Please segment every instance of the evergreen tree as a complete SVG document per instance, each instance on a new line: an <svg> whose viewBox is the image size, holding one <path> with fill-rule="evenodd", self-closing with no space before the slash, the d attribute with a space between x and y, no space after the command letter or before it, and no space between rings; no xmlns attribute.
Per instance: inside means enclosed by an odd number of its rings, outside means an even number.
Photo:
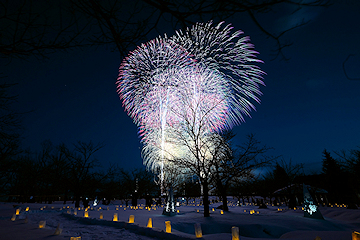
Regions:
<svg viewBox="0 0 360 240"><path fill-rule="evenodd" d="M345 173L344 169L341 163L332 157L330 153L325 149L323 153L322 171L324 175L324 179L323 186L328 192L329 199L330 203L346 203L348 199L349 191L350 193L349 187L347 183L347 177Z"/></svg>

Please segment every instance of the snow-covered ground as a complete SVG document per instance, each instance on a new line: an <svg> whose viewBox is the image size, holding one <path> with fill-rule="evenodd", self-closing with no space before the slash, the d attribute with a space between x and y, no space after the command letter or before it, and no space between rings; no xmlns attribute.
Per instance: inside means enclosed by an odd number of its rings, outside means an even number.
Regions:
<svg viewBox="0 0 360 240"><path fill-rule="evenodd" d="M327 207L319 207L326 220L304 218L302 209L290 210L285 207L270 206L266 209L261 209L251 204L236 206L232 202L230 197L230 211L221 214L220 210L215 208L221 203L212 204L210 208L211 216L207 218L203 218L203 208L196 203L191 206L178 206L179 214L171 217L162 215L162 208L145 209L142 200L137 209L126 208L123 202L116 201L107 206L101 204L88 210L89 217L84 217L84 209L74 209L72 204L64 204L57 202L50 204L30 204L0 203L0 239L50 239L55 240L81 236L82 240L108 239L106 240L121 239L125 240L136 239L148 240L153 239L196 239L194 225L200 223L204 240L232 240L231 230L234 225L239 228L241 240L285 239L291 239L314 240L317 236L324 240L351 240L353 231L360 231L360 210L351 210L341 206ZM15 212L14 206L22 209L14 222L9 219ZM165 232L165 221L171 221L171 234ZM58 236L52 236L59 223L63 232ZM45 229L38 228L39 221L46 221ZM153 228L146 227L150 217L152 220ZM134 223L128 223L130 215L134 215ZM114 214L118 214L118 221L113 221ZM102 214L104 219L99 219ZM26 218L29 223L24 223Z"/></svg>

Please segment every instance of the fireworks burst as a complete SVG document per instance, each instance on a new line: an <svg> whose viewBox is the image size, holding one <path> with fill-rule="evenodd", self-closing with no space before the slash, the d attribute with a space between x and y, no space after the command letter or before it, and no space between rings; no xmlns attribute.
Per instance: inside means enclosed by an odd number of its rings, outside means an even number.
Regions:
<svg viewBox="0 0 360 240"><path fill-rule="evenodd" d="M217 26L213 26L211 21L207 23L198 23L184 31L179 30L171 39L174 43L182 46L191 54L198 63L206 66L207 68L220 71L228 81L231 87L232 99L228 101L231 106L228 113L233 125L237 125L244 121L243 114L250 117L250 111L256 109L250 100L254 100L258 103L260 103L258 96L262 94L260 90L260 85L264 85L261 75L265 74L258 66L251 63L262 63L262 61L256 58L257 51L253 50L254 46L250 42L249 36L241 37L244 32L240 31L231 32L232 28L230 24L222 28L223 22L219 23Z"/></svg>
<svg viewBox="0 0 360 240"><path fill-rule="evenodd" d="M250 116L250 111L256 108L252 102L260 102L260 85L264 85L261 76L265 74L255 63L263 62L256 58L257 53L250 42L249 37L241 37L242 31L232 32L231 24L222 28L223 23L213 26L212 22L199 23L183 31L179 30L173 37L160 37L140 46L126 57L121 64L117 83L117 90L124 106L129 115L139 127L139 131L143 144L143 152L144 164L153 169L157 168L164 163L164 159L174 159L188 156L188 150L174 142L174 131L185 137L189 122L201 127L201 138L205 139L206 135L226 129L230 129L244 121L244 116Z"/></svg>

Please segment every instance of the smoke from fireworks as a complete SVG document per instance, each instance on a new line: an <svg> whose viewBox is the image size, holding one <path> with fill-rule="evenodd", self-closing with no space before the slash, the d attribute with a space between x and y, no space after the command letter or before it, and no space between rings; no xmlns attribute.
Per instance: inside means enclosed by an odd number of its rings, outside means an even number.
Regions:
<svg viewBox="0 0 360 240"><path fill-rule="evenodd" d="M253 50L249 37L241 37L242 31L232 32L231 24L222 28L223 23L213 26L211 21L207 23L199 23L183 31L177 31L173 37L160 37L140 46L126 57L121 64L117 84L117 90L125 108L129 115L138 126L143 145L144 164L153 168L158 167L160 162L165 163L160 159L169 158L180 158L185 156L187 150L170 140L172 138L170 129L183 133L187 131L186 122L192 122L201 126L202 136L230 128L244 121L244 116L250 116L250 111L256 108L252 102L260 102L259 95L261 95L260 85L264 85L262 79L263 71L254 63L263 62L255 57L257 52Z"/></svg>

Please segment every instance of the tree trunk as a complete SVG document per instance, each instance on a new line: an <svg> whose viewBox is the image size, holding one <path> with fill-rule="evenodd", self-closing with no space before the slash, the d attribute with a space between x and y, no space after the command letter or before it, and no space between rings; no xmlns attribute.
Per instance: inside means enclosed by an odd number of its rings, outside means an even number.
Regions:
<svg viewBox="0 0 360 240"><path fill-rule="evenodd" d="M228 211L229 209L228 210L227 200L227 196L226 191L224 186L221 187L221 191L223 206L223 211Z"/></svg>
<svg viewBox="0 0 360 240"><path fill-rule="evenodd" d="M66 189L65 191L63 204L66 204L68 195L68 191Z"/></svg>
<svg viewBox="0 0 360 240"><path fill-rule="evenodd" d="M80 198L79 194L75 194L75 208L81 207L80 206Z"/></svg>
<svg viewBox="0 0 360 240"><path fill-rule="evenodd" d="M203 199L204 213L204 217L208 217L210 216L209 207L209 201L208 196L209 198L208 191L209 191L208 188L208 182L206 181L202 181L203 189Z"/></svg>

